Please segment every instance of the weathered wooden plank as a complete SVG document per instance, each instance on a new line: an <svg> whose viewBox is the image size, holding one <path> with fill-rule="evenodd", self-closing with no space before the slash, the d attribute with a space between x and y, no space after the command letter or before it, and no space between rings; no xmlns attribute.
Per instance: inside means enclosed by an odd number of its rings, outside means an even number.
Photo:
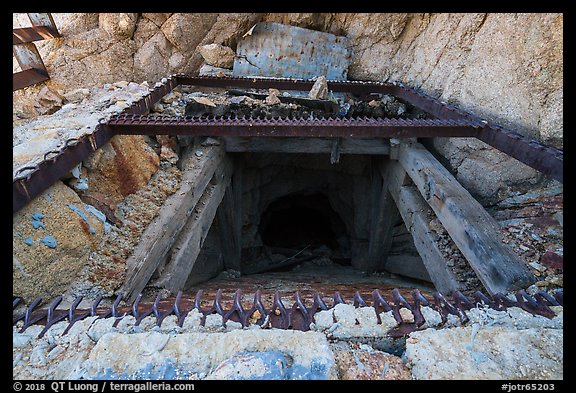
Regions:
<svg viewBox="0 0 576 393"><path fill-rule="evenodd" d="M202 197L180 233L176 242L171 252L171 257L156 285L161 286L175 293L184 288L188 277L193 268L200 251L212 225L214 219L219 206L230 183L233 168L231 160L227 156L214 175L211 184L206 187L205 193Z"/></svg>
<svg viewBox="0 0 576 393"><path fill-rule="evenodd" d="M535 278L528 270L521 259L500 240L500 229L497 223L457 180L439 163L425 147L417 143L409 145L403 144L400 149L399 161L460 250L466 258L482 283L490 294L501 293L526 287L535 282Z"/></svg>
<svg viewBox="0 0 576 393"><path fill-rule="evenodd" d="M227 190L217 211L217 219L221 242L221 247L224 263L224 268L240 271L241 259L241 196L241 170L235 170L231 183Z"/></svg>
<svg viewBox="0 0 576 393"><path fill-rule="evenodd" d="M398 210L388 190L389 176L389 170L385 169L382 176L377 168L373 173L372 178L372 211L370 233L369 237L368 254L365 265L361 270L370 271L383 271L392 244L393 234L393 229L398 219ZM384 168L390 168L391 160L384 161Z"/></svg>
<svg viewBox="0 0 576 393"><path fill-rule="evenodd" d="M429 277L437 290L447 294L463 288L448 266L446 260L437 245L436 236L429 227L429 223L434 214L432 210L423 199L415 187L408 184L409 178L399 163L395 162L388 167L388 189L396 204L403 220L407 228L412 235L414 244L427 271ZM390 266L387 262L386 269L393 272L399 272L398 266Z"/></svg>
<svg viewBox="0 0 576 393"><path fill-rule="evenodd" d="M158 214L145 230L138 244L131 255L127 260L127 271L125 283L121 289L127 299L133 300L149 281L152 275L163 260L174 243L178 234L183 227L203 193L208 183L225 156L224 150L219 146L211 146L200 150L204 153L201 157L197 157L192 149L185 151L182 160L183 164L182 168L183 174L180 189L168 198L161 208Z"/></svg>
<svg viewBox="0 0 576 393"><path fill-rule="evenodd" d="M227 136L223 137L226 152L265 152L288 153L312 153L317 154L322 153L331 154L333 148L334 138L309 138L287 137L238 137ZM387 140L382 138L341 138L339 145L339 154L362 154L385 155L389 154L390 148Z"/></svg>

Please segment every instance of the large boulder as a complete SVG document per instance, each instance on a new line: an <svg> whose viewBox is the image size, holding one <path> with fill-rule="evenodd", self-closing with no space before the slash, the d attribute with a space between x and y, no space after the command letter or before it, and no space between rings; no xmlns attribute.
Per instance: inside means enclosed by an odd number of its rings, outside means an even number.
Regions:
<svg viewBox="0 0 576 393"><path fill-rule="evenodd" d="M103 146L91 155L85 164L88 169L87 174L89 191L106 195L112 202L117 203L144 186L160 166L159 156L145 141L144 136L138 135L117 135L112 138L109 143Z"/></svg>
<svg viewBox="0 0 576 393"><path fill-rule="evenodd" d="M21 297L29 302L39 295L46 302L63 293L71 283L77 280L82 269L87 265L90 253L94 250L102 239L104 229L103 224L95 215L90 212L75 192L59 181L24 207L13 216L13 295Z"/></svg>

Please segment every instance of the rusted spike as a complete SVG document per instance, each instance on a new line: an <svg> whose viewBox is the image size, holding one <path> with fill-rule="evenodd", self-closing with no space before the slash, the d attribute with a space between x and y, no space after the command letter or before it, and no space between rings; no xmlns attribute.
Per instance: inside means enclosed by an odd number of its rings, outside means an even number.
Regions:
<svg viewBox="0 0 576 393"><path fill-rule="evenodd" d="M450 314L459 316L462 311L458 310L451 304L448 301L440 292L434 292L433 297L435 302L434 305L437 310L441 315L443 324L447 321L447 315Z"/></svg>
<svg viewBox="0 0 576 393"><path fill-rule="evenodd" d="M103 297L102 295L98 295L94 302L92 303L90 311L90 316L96 316L97 314L97 308L101 301Z"/></svg>
<svg viewBox="0 0 576 393"><path fill-rule="evenodd" d="M278 289L275 292L273 304L272 308L269 313L270 325L275 328L286 329L290 326L290 322L289 315L286 309L281 300Z"/></svg>
<svg viewBox="0 0 576 393"><path fill-rule="evenodd" d="M491 308L497 309L492 300L491 300L485 295L481 292L480 291L476 291L473 295L473 296L475 300L475 307L476 307L481 304L484 304Z"/></svg>
<svg viewBox="0 0 576 393"><path fill-rule="evenodd" d="M560 303L552 296L546 292L540 290L534 294L534 296L539 302L543 303L547 303L547 305L554 306L560 306Z"/></svg>
<svg viewBox="0 0 576 393"><path fill-rule="evenodd" d="M376 288L372 293L372 297L373 301L372 306L374 309L376 314L377 320L377 324L381 324L381 320L380 315L381 312L387 312L393 309L391 307L385 299Z"/></svg>
<svg viewBox="0 0 576 393"><path fill-rule="evenodd" d="M56 307L60 304L62 300L62 296L58 296L50 305L47 311L46 324L43 330L38 334L37 338L42 338L49 328L53 326L53 325L66 317L67 313L54 314Z"/></svg>
<svg viewBox="0 0 576 393"><path fill-rule="evenodd" d="M76 315L76 311L78 306L82 300L84 296L78 296L74 301L68 311L68 319L69 323L65 330L63 331L62 335L66 335L71 328L76 322L85 318L91 315L91 310L88 310L83 313Z"/></svg>
<svg viewBox="0 0 576 393"><path fill-rule="evenodd" d="M333 301L334 299L333 306L333 307L337 305L338 304L343 303L341 304L346 304L340 293L337 291L336 291L333 296Z"/></svg>
<svg viewBox="0 0 576 393"><path fill-rule="evenodd" d="M328 306L326 304L322 299L320 294L319 293L315 293L313 297L313 305L312 309L314 313L320 310L328 310Z"/></svg>
<svg viewBox="0 0 576 393"><path fill-rule="evenodd" d="M500 293L495 293L497 294L492 295L492 297L494 305L500 309L505 311L508 307L514 307L516 304L516 302L510 299L506 296L505 295Z"/></svg>
<svg viewBox="0 0 576 393"><path fill-rule="evenodd" d="M429 302L423 296L418 289L414 289L411 293L414 300L414 303L412 312L414 316L414 322L417 327L423 325L426 321L421 311L421 305L429 306Z"/></svg>
<svg viewBox="0 0 576 393"><path fill-rule="evenodd" d="M18 297L14 297L13 300L13 310L16 309L16 308L21 301L22 303L22 298ZM19 321L25 318L25 313L22 313L22 314L16 317L13 317L13 325L14 325Z"/></svg>
<svg viewBox="0 0 576 393"><path fill-rule="evenodd" d="M356 291L354 295L354 304L353 302L354 307L358 308L359 307L367 307L367 304L361 296L359 292L360 291Z"/></svg>
<svg viewBox="0 0 576 393"><path fill-rule="evenodd" d="M415 290L411 291L411 294L414 300L419 302L422 306L429 306L430 304L428 300L424 297L418 289L414 289Z"/></svg>
<svg viewBox="0 0 576 393"><path fill-rule="evenodd" d="M455 291L452 297L454 303L457 308L464 310L469 310L473 308L475 308L474 304L459 291Z"/></svg>
<svg viewBox="0 0 576 393"><path fill-rule="evenodd" d="M201 307L201 298L203 294L203 290L201 289L195 294L194 307L192 308L196 308L200 313L204 314L204 313Z"/></svg>
<svg viewBox="0 0 576 393"><path fill-rule="evenodd" d="M40 314L33 318L32 315L33 310L41 303L42 299L38 297L34 299L34 300L27 309L24 316L24 323L22 327L19 332L19 333L23 333L29 326L36 322L45 317L45 314Z"/></svg>
<svg viewBox="0 0 576 393"><path fill-rule="evenodd" d="M116 318L115 322L113 323L112 327L116 327L120 321L124 316L128 315L128 313L123 313L125 314L120 315L118 311L118 306L123 297L123 293L119 293L111 308L112 312L112 316Z"/></svg>
<svg viewBox="0 0 576 393"><path fill-rule="evenodd" d="M293 329L303 331L308 331L310 328L310 323L312 322L310 318L310 314L303 301L301 298L299 291L297 291L294 296L295 300L290 312L290 327Z"/></svg>
<svg viewBox="0 0 576 393"><path fill-rule="evenodd" d="M132 314L136 320L137 321L141 320L140 319L140 314L138 310L138 306L140 301L142 297L142 293L139 293L137 297L133 303L131 307L131 310Z"/></svg>
<svg viewBox="0 0 576 393"><path fill-rule="evenodd" d="M519 307L532 314L536 314L541 315L548 318L554 318L555 314L548 306L548 305L542 302L538 302L535 298L533 298L526 293L525 290L518 290L515 295Z"/></svg>
<svg viewBox="0 0 576 393"><path fill-rule="evenodd" d="M392 296L394 301L394 305L392 308L393 315L397 322L400 323L403 321L399 311L403 307L407 309L413 313L412 306L408 302L401 294L397 288L392 289Z"/></svg>
<svg viewBox="0 0 576 393"><path fill-rule="evenodd" d="M245 311L242 306L241 301L241 290L237 288L235 295L232 307L228 312L227 311L223 317L224 326L228 320L230 320L241 323L242 327L245 327Z"/></svg>
<svg viewBox="0 0 576 393"><path fill-rule="evenodd" d="M262 325L266 318L267 312L261 301L261 291L257 290L254 295L253 304L252 308L247 312L245 314L244 319L244 326L248 326L250 324L255 324ZM258 312L258 314L255 313Z"/></svg>
<svg viewBox="0 0 576 393"><path fill-rule="evenodd" d="M211 314L216 313L217 313L222 316L226 315L224 310L223 310L221 302L222 298L222 289L218 289L216 295L213 305L209 313Z"/></svg>

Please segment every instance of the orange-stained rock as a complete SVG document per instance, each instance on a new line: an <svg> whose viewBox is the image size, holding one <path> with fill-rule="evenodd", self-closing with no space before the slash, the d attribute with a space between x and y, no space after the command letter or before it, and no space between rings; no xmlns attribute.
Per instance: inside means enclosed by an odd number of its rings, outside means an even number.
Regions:
<svg viewBox="0 0 576 393"><path fill-rule="evenodd" d="M117 203L146 185L148 181L158 169L160 160L158 156L151 147L146 144L143 135L117 135L112 138L109 143L97 150L85 163L88 168L89 190L106 195L111 201Z"/></svg>

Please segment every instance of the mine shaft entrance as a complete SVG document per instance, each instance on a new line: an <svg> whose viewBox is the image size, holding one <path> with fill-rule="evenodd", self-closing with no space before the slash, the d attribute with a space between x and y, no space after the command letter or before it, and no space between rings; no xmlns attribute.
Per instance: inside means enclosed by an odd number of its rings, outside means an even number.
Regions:
<svg viewBox="0 0 576 393"><path fill-rule="evenodd" d="M251 290L255 288L274 289L291 292L313 288L332 291L336 288L345 293L352 289L370 291L376 288L399 287L419 288L425 291L433 290L434 286L427 274L410 235L398 214L389 214L382 219L394 230L388 254L370 266L370 240L372 231L380 224L375 216L379 208L377 201L383 186L380 174L376 172L377 167L389 158L382 155L359 154L342 155L337 163L331 163L330 154L247 152L227 154L235 164L231 182L239 197L233 211L241 217L238 242L241 263L234 265L228 262L226 250L234 236L220 229L229 227L223 220L229 207L225 198L220 206L200 252L183 289L189 291L229 288ZM386 259L390 259L390 270L386 265ZM402 264L412 266L404 269Z"/></svg>
<svg viewBox="0 0 576 393"><path fill-rule="evenodd" d="M322 193L300 194L283 196L270 204L262 216L259 228L260 235L265 246L293 249L302 249L308 247L312 249L323 247L330 252L344 254L349 253L349 241L344 222L330 205L329 199ZM350 262L348 258L339 258L339 262Z"/></svg>

